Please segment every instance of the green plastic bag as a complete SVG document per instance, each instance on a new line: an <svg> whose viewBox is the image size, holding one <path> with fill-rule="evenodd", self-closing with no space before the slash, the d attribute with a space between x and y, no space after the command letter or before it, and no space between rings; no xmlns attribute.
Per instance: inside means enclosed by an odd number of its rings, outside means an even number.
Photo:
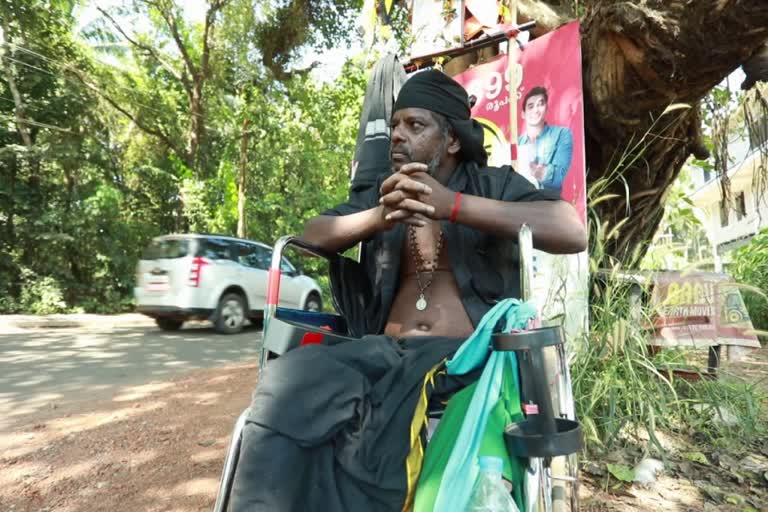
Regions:
<svg viewBox="0 0 768 512"><path fill-rule="evenodd" d="M449 401L444 414L427 447L416 491L413 512L432 512L446 466L477 384L472 384L454 395ZM523 483L527 460L509 456L504 443L503 433L506 426L524 419L521 409L519 388L509 364L504 365L502 384L499 400L491 411L479 449L478 457L488 455L500 457L504 462L503 477L513 484L515 502L523 510Z"/></svg>

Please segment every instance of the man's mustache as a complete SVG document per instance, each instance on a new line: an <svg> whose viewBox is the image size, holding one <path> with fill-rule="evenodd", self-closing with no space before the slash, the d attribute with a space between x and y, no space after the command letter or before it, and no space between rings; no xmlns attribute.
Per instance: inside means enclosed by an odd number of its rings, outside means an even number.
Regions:
<svg viewBox="0 0 768 512"><path fill-rule="evenodd" d="M409 160L413 161L413 156L409 149L405 147L401 146L393 146L390 150L390 156L396 153L402 154L406 156Z"/></svg>

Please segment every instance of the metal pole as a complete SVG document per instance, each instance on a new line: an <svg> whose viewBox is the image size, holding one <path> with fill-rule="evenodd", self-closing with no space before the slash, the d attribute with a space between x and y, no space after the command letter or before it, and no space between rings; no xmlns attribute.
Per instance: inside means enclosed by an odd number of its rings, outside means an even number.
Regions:
<svg viewBox="0 0 768 512"><path fill-rule="evenodd" d="M531 299L532 295L533 265L533 245L532 232L530 228L527 224L523 224L520 228L518 236L520 275L520 297L522 301L527 301Z"/></svg>

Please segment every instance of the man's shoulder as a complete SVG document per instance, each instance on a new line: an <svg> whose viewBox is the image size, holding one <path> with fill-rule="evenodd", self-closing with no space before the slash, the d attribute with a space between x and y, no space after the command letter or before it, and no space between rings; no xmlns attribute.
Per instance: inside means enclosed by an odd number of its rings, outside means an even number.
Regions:
<svg viewBox="0 0 768 512"><path fill-rule="evenodd" d="M506 178L510 172L515 172L511 165L505 165L500 167L492 166L487 166L483 167L477 166L472 166L469 172L474 172L481 176L498 177Z"/></svg>
<svg viewBox="0 0 768 512"><path fill-rule="evenodd" d="M562 135L571 135L571 128L567 126L563 126L547 125L548 130L550 131L551 135L558 137Z"/></svg>
<svg viewBox="0 0 768 512"><path fill-rule="evenodd" d="M515 169L510 165L504 165L499 167L492 166L480 167L475 168L475 173L479 176L495 181L502 180L500 181L505 181L519 177L525 179L519 175Z"/></svg>

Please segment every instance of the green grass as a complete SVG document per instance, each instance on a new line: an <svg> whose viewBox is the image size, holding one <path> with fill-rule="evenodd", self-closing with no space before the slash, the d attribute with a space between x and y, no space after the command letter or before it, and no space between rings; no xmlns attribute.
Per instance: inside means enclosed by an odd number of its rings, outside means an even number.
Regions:
<svg viewBox="0 0 768 512"><path fill-rule="evenodd" d="M610 226L599 219L595 210L596 204L628 197L629 193L621 173L641 160L646 135L621 155L611 175L591 185L588 196L590 233L590 272L589 331L578 344L571 368L576 409L584 434L588 453L597 455L630 445L640 445L664 458L666 452L658 438L659 433L682 435L712 447L725 446L738 449L768 434L768 414L764 392L754 384L730 377L690 382L659 370L659 366L696 368L696 358L685 352L672 349L656 354L648 353L649 332L642 328L650 323L652 309L636 297L648 296L648 284L627 279L628 271L638 267L640 250L622 263L605 253L606 242L619 235L624 223ZM618 182L624 183L625 194L608 193L610 186Z"/></svg>

